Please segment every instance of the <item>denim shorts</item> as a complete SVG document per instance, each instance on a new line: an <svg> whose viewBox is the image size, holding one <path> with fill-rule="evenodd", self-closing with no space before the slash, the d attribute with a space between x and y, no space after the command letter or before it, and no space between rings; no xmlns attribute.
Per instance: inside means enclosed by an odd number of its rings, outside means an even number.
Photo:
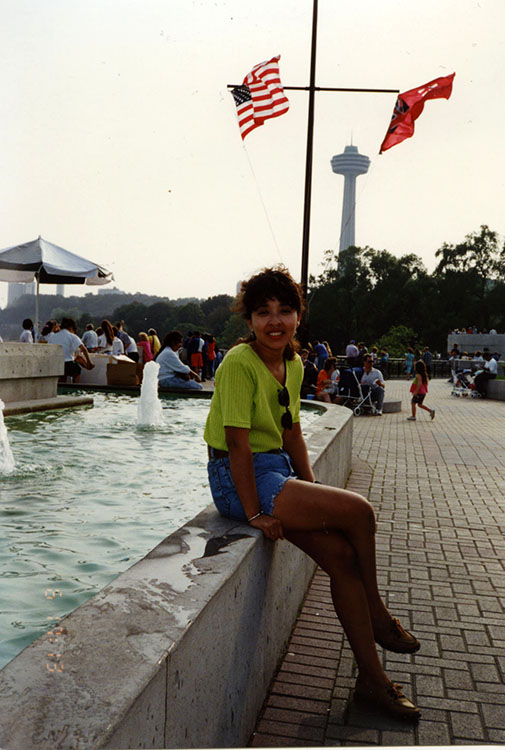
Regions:
<svg viewBox="0 0 505 750"><path fill-rule="evenodd" d="M278 453L254 453L253 457L256 485L262 511L268 515L272 515L273 511L275 498L283 488L287 480L295 477L289 456L285 451ZM239 521L246 521L247 519L235 487L231 473L229 458L211 459L208 463L208 473L211 492L217 509L222 516Z"/></svg>
<svg viewBox="0 0 505 750"><path fill-rule="evenodd" d="M181 389L202 390L203 387L197 381L193 380L185 380L176 376L167 376L159 379L159 385L163 387Z"/></svg>

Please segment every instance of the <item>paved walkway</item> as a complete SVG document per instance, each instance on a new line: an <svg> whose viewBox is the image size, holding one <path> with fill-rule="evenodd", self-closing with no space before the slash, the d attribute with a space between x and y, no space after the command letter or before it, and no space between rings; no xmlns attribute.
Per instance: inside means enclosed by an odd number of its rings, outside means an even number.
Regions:
<svg viewBox="0 0 505 750"><path fill-rule="evenodd" d="M357 672L350 649L332 609L327 575L318 569L295 627L286 655L267 698L250 745L257 747L283 746L505 744L505 573L505 402L451 398L449 385L443 381L432 381L427 402L438 410L433 423L427 413L419 413L416 423L405 421L410 412L407 382L388 381L388 397L402 399L403 412L379 417L364 416L354 419L354 461L347 487L367 496L376 510L378 521L377 547L381 589L391 611L413 630L423 644L416 655L383 654L387 672L420 706L423 716L416 727L353 705L351 695Z"/></svg>

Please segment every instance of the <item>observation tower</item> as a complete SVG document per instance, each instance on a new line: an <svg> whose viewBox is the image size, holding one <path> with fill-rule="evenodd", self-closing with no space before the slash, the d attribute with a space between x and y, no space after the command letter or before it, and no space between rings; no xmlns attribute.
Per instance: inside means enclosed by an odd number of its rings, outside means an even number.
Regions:
<svg viewBox="0 0 505 750"><path fill-rule="evenodd" d="M356 190L356 180L357 176L364 174L369 170L370 160L367 156L359 154L357 146L350 145L345 147L344 153L334 156L331 160L332 169L335 173L344 175L345 179L344 186L339 254L348 247L355 245L355 212Z"/></svg>

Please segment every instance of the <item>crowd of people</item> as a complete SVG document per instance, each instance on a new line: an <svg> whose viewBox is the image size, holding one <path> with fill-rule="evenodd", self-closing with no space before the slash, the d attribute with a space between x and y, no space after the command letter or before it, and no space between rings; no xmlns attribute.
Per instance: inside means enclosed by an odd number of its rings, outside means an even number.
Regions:
<svg viewBox="0 0 505 750"><path fill-rule="evenodd" d="M165 387L194 390L202 388L201 383L206 380L214 380L216 370L223 358L213 334L190 331L184 336L178 331L170 331L161 342L154 328L139 332L136 339L125 330L124 321L119 321L114 325L105 318L96 329L91 322L86 325L81 337L77 336L77 325L72 318L63 318L61 323L53 319L46 322L38 336L35 331L33 321L27 317L23 322L19 341L25 343L58 343L64 348L65 376L78 382L82 368L94 369L89 353L109 354L116 356L124 355L141 366L155 359L160 364L159 383ZM326 402L343 403L339 390L340 371L328 341L315 340L300 351L304 375L301 390L301 396ZM373 346L368 349L364 343L351 339L345 348L345 366L354 369L359 375L359 381L364 393L370 392L376 415L381 414L385 388L389 373L389 353L387 349ZM447 353L452 369L461 368L461 361L471 362L475 371L475 385L481 395L486 396L488 381L496 377L500 353L478 350L472 354L460 351L457 344ZM422 349L408 346L404 354L402 372L409 379L413 378L415 389L423 376L418 365L422 363L428 382L432 375L434 356L427 345ZM423 390L413 393L411 420L416 417L415 406L423 407L421 398L427 394ZM471 326L466 329L455 329L454 333L477 333L477 327ZM435 412L427 408L432 419Z"/></svg>
<svg viewBox="0 0 505 750"><path fill-rule="evenodd" d="M342 395L342 389L339 388L340 372L337 366L337 359L333 355L327 342L314 341L309 348L302 349L301 354L304 370L304 375L301 392L303 397L314 398L319 401L337 403L347 403L348 399ZM351 339L345 349L345 367L353 369L364 397L370 394L369 399L376 415L381 416L389 367L389 354L387 348L379 350L377 346L370 347L370 352L365 344ZM429 380L432 371L433 355L428 346L421 351L408 347L403 365L403 371L409 379L414 376L413 393L414 402L410 419L415 418L415 405L421 406L427 391L422 372ZM427 409L433 420L435 414L434 410ZM417 385L421 378L421 386Z"/></svg>
<svg viewBox="0 0 505 750"><path fill-rule="evenodd" d="M158 379L161 386L183 389L202 389L201 382L207 379L214 379L216 370L223 357L217 346L215 337L211 334L192 331L185 337L178 331L170 331L161 342L154 328L139 332L136 339L126 331L122 320L113 325L109 320L103 319L97 329L91 322L86 325L81 337L79 337L75 320L65 316L60 322L53 319L46 322L38 336L35 331L33 321L27 317L22 324L22 331L18 341L26 344L47 343L61 345L64 353L64 372L63 379L70 377L75 383L79 382L82 368L90 370L95 366L89 354L103 354L117 356L125 356L133 362L143 365L154 360L160 364Z"/></svg>
<svg viewBox="0 0 505 750"><path fill-rule="evenodd" d="M500 353L495 351L492 354L486 346L481 353L480 349L472 355L467 352L461 352L457 344L455 344L449 353L449 360L451 364L451 377L450 382L453 382L455 374L462 371L467 371L473 373L473 382L472 386L479 394L483 398L487 398L488 382L497 378L498 372L498 363L501 358Z"/></svg>
<svg viewBox="0 0 505 750"><path fill-rule="evenodd" d="M492 328L488 331L487 329L480 330L475 326L467 326L469 327L458 329L459 328L452 329L449 333L449 335L468 334L485 334L496 335L498 331L494 328Z"/></svg>

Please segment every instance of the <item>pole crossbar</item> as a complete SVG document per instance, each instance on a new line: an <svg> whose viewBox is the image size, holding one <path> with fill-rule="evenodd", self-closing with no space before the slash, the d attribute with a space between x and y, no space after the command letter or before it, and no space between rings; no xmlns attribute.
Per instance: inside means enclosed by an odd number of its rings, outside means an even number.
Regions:
<svg viewBox="0 0 505 750"><path fill-rule="evenodd" d="M284 90L312 91L321 92L327 91L332 92L346 92L369 93L400 93L400 89L385 89L363 88L336 87L300 86L283 86ZM232 89L244 84L228 84L227 88Z"/></svg>

